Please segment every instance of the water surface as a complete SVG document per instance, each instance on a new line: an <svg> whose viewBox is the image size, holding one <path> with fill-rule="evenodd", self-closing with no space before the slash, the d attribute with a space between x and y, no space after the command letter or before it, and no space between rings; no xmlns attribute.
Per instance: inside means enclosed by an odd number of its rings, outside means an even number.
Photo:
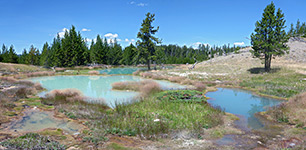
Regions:
<svg viewBox="0 0 306 150"><path fill-rule="evenodd" d="M254 95L250 92L245 90L237 89L222 88L218 88L218 91L213 92L209 92L205 95L209 97L212 98L208 100L209 103L216 106L220 106L220 107L225 109L225 111L234 114L236 114L240 119L238 124L242 125L246 124L247 128L256 129L262 128L264 126L254 115L255 113L260 112L267 110L267 108L277 105L283 102L283 101Z"/></svg>
<svg viewBox="0 0 306 150"><path fill-rule="evenodd" d="M80 90L85 96L95 98L101 98L105 99L107 104L112 107L115 106L115 102L122 102L130 100L139 95L139 92L128 91L124 91L112 90L112 84L116 82L131 81L135 81L146 80L137 76L121 75L115 76L52 76L33 78L29 79L32 81L41 83L43 87L50 91L56 89L65 89L72 88ZM185 89L186 87L181 85L169 82L167 81L153 80L160 84L161 88L165 90L170 89Z"/></svg>
<svg viewBox="0 0 306 150"><path fill-rule="evenodd" d="M71 133L76 133L82 127L76 123L62 119L60 119L53 117L54 113L53 112L49 112L36 110L29 110L24 113L25 115L20 119L12 122L9 129L14 131L17 132L32 132L48 128L60 128Z"/></svg>
<svg viewBox="0 0 306 150"><path fill-rule="evenodd" d="M136 71L142 69L146 69L144 68L112 68L110 69L106 69L99 71L101 75L102 74L106 74L110 75L117 74L131 74Z"/></svg>

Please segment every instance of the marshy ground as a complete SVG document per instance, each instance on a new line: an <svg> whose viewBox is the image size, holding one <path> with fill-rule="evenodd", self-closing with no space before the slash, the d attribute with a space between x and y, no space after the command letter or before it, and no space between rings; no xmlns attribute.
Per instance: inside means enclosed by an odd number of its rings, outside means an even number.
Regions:
<svg viewBox="0 0 306 150"><path fill-rule="evenodd" d="M23 142L38 139L42 143L34 143L37 148L55 147L59 149L183 149L279 149L283 148L304 149L306 145L306 122L305 118L306 96L300 93L306 92L306 57L302 57L306 52L306 43L293 41L288 43L291 52L283 57L272 60L272 73L266 73L262 71L263 65L260 60L252 58L248 48L243 49L238 53L225 56L219 56L213 59L199 63L193 70L189 70L187 65L182 65L173 69L145 72L136 72L135 75L158 80L167 80L177 83L194 86L195 90L161 91L157 84L137 83L114 83L113 88L119 90L129 90L140 91L144 93L140 101L129 104L119 104L113 109L103 104L86 103L78 91L57 91L44 98L40 98L35 95L44 89L39 85L18 80L30 77L52 75L86 75L101 76L98 71L102 68L80 68L58 69L57 72L35 66L7 64L0 63L1 81L0 94L1 98L0 121L1 125L0 136L0 148L21 148L34 146L29 143ZM234 87L250 90L259 95L288 100L289 101L265 112L256 114L265 124L265 128L258 130L246 130L240 127L238 117L208 104L204 92L216 90L216 87ZM72 135L61 129L55 128L50 128L33 133L8 131L3 128L11 122L20 119L26 111L33 109L53 112L55 117L73 121L84 127Z"/></svg>

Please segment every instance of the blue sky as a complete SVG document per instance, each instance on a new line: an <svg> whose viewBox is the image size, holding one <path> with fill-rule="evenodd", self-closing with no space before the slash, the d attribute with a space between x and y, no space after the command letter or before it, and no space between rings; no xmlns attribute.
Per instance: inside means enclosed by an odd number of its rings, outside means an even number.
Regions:
<svg viewBox="0 0 306 150"><path fill-rule="evenodd" d="M244 42L247 46L251 42L247 39L253 31L255 26L255 22L260 19L264 8L272 1L266 0L167 0L81 0L0 0L0 44L10 45L13 44L18 54L25 48L28 49L32 44L40 49L45 42L51 42L57 33L61 33L66 28L70 28L72 24L79 30L84 38L93 39L98 34L112 38L116 37L121 45L125 46L137 39L136 35L147 12L156 13L156 19L153 25L161 27L156 36L163 40L163 44L174 44L191 46L197 43L207 43L211 45L217 45L239 43ZM274 2L277 8L281 8L285 14L288 26L292 23L296 23L298 18L302 22L306 22L306 0L279 0Z"/></svg>

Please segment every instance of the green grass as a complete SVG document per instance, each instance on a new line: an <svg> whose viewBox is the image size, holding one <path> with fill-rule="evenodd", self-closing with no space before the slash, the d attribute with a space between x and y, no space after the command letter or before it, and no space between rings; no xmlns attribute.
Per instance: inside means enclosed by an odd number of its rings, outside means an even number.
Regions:
<svg viewBox="0 0 306 150"><path fill-rule="evenodd" d="M23 136L17 137L18 138L4 140L3 142L0 142L0 146L1 145L9 149L50 149L65 150L67 146L63 145L62 145L55 141L50 140L48 137L39 135L40 134L34 133L28 133Z"/></svg>
<svg viewBox="0 0 306 150"><path fill-rule="evenodd" d="M223 123L222 115L225 113L220 110L213 108L209 105L204 103L174 103L170 100L159 100L154 96L132 104L126 105L121 104L116 106L115 110L110 114L100 120L96 120L89 123L89 126L97 127L101 130L105 129L107 133L123 135L135 135L137 134L148 138L152 138L157 137L161 134L168 134L177 131L184 130L195 131L199 131L204 128L208 128L216 126Z"/></svg>
<svg viewBox="0 0 306 150"><path fill-rule="evenodd" d="M301 79L306 78L306 75L296 73L293 71L285 69L281 69L279 72L273 73L268 73L252 75L252 77L244 79L240 84L240 86L248 88L254 89L260 93L260 94L264 94L269 95L280 97L287 98L291 97L299 93L305 92L306 90L306 81L305 81Z"/></svg>
<svg viewBox="0 0 306 150"><path fill-rule="evenodd" d="M126 147L122 145L115 143L109 143L111 144L107 145L106 150L132 150L135 148Z"/></svg>
<svg viewBox="0 0 306 150"><path fill-rule="evenodd" d="M169 134L177 132L175 131L187 130L191 132L199 132L204 128L210 128L218 125L223 124L223 117L224 113L222 110L211 107L206 101L201 92L193 91L175 91L179 93L183 93L181 99L177 97L177 101L184 101L186 97L198 101L195 103L189 103L182 102L174 103L173 100L165 99L158 99L158 97L169 92L164 92L149 96L149 97L131 104L117 104L115 109L111 109L102 104L93 104L80 101L72 101L68 102L57 99L56 102L51 102L59 112L63 113L67 116L74 119L85 119L88 121L84 124L89 127L90 131L86 131L82 136L84 141L95 142L104 141L106 134L126 135L131 136L140 135L140 137L144 137L150 139L154 139L163 134Z"/></svg>
<svg viewBox="0 0 306 150"><path fill-rule="evenodd" d="M193 90L172 90L170 91L165 91L158 94L156 96L158 100L162 100L162 101L166 100L174 102L206 102L206 97L203 96L205 95L201 92Z"/></svg>

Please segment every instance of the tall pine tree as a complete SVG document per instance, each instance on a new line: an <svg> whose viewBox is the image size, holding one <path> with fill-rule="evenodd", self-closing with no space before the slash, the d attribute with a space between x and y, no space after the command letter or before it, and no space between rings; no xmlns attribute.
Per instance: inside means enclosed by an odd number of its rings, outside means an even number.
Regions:
<svg viewBox="0 0 306 150"><path fill-rule="evenodd" d="M158 26L155 30L154 28L152 25L152 24L155 19L155 14L147 13L146 16L141 25L140 31L138 32L137 36L140 40L137 41L138 51L138 56L145 60L147 64L148 70L150 70L150 65L152 60L153 60L155 53L155 48L154 50L155 45L161 43L161 41L157 38L153 36L153 35L157 33L159 29L159 27Z"/></svg>
<svg viewBox="0 0 306 150"><path fill-rule="evenodd" d="M288 42L288 37L284 29L285 29L285 22L284 15L280 9L277 10L276 15L275 12L275 6L273 2L267 6L264 10L264 12L261 20L257 21L256 24L255 33L252 33L251 38L251 42L253 50L252 53L255 57L263 58L265 63L265 72L269 72L271 68L271 62L272 56L280 56L284 54L286 52L288 52L288 48L286 44L287 40Z"/></svg>

